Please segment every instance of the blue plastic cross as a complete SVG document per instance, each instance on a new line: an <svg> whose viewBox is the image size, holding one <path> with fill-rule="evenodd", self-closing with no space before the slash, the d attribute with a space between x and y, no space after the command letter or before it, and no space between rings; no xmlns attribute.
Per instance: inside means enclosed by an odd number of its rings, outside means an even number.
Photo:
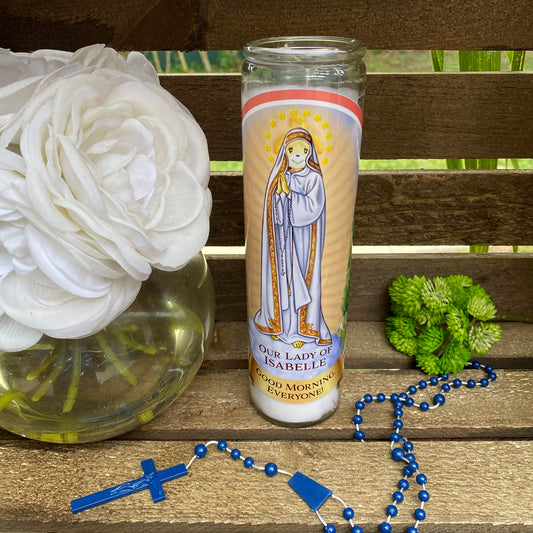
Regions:
<svg viewBox="0 0 533 533"><path fill-rule="evenodd" d="M153 459L148 459L141 462L144 476L129 482L82 497L71 501L72 512L77 513L144 490L149 488L154 504L167 499L163 487L163 483L187 475L188 472L186 467L183 463L157 472Z"/></svg>

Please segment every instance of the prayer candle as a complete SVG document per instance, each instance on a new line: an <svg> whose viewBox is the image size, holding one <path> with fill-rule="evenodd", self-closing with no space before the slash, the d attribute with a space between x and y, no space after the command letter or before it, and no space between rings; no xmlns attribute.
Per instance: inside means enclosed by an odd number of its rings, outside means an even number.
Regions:
<svg viewBox="0 0 533 533"><path fill-rule="evenodd" d="M343 370L354 208L356 195L362 125L362 107L365 83L364 46L354 39L334 37L290 37L256 40L245 47L242 84L242 110L247 297L250 389L252 403L263 416L276 423L291 426L312 425L330 416L336 410Z"/></svg>

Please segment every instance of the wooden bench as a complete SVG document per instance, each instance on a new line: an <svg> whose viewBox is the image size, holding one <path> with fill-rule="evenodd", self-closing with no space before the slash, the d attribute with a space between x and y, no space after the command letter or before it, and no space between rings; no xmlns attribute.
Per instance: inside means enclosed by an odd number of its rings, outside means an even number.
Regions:
<svg viewBox="0 0 533 533"><path fill-rule="evenodd" d="M503 318L503 338L482 362L494 364L499 377L488 389L456 390L442 408L429 414L405 410L406 435L415 442L417 457L429 480L428 518L419 530L434 533L533 532L533 325L533 255L525 254L355 254L353 260L345 377L340 408L329 420L312 428L290 429L271 425L256 414L248 398L247 351L243 250L243 238L242 175L216 172L210 181L214 199L209 259L217 294L217 332L201 371L183 395L163 415L121 438L89 445L63 446L30 442L0 431L0 531L149 531L306 532L323 531L317 519L283 480L245 469L214 450L191 470L191 476L165 484L167 501L154 505L146 491L75 516L70 513L69 500L140 476L140 461L151 457L161 469L191 458L195 443L224 438L260 463L274 460L282 468L305 473L332 490L356 510L355 521L367 531L377 531L399 477L397 465L390 459L390 435L393 417L388 408L368 407L365 418L366 443L353 441L353 404L365 393L400 392L423 377L408 358L392 349L384 336L384 321L389 313L386 288L396 275L467 274L487 289ZM41 48L75 49L99 41L121 50L240 49L247 41L264 36L294 34L333 34L359 37L371 49L533 49L530 3L472 0L457 2L338 0L300 3L250 0L246 2L147 0L74 2L61 0L0 1L0 46L17 51ZM362 153L363 158L533 157L533 73L369 74ZM385 171L361 173L357 200L354 243L358 245L533 245L533 173L530 169L482 171ZM189 107L207 134L212 160L240 160L240 76L235 74L163 75L161 83ZM407 506L392 522L394 532L412 526L416 496L409 491ZM338 503L326 502L323 515L345 530Z"/></svg>

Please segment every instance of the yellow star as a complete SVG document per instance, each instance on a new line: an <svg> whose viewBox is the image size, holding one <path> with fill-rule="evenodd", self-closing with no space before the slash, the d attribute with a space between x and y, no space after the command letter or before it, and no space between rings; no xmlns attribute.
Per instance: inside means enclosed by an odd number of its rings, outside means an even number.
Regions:
<svg viewBox="0 0 533 533"><path fill-rule="evenodd" d="M320 114L316 114L318 115L315 115L314 119L316 122L320 122L322 119L321 115Z"/></svg>
<svg viewBox="0 0 533 533"><path fill-rule="evenodd" d="M323 158L321 161L321 163L325 165L326 164L328 163L328 159L327 158Z"/></svg>
<svg viewBox="0 0 533 533"><path fill-rule="evenodd" d="M275 120L271 120L269 123L271 127L275 127L276 126L276 122Z"/></svg>
<svg viewBox="0 0 533 533"><path fill-rule="evenodd" d="M329 121L328 123L327 121L323 123L322 126L325 130L326 129L329 127Z"/></svg>
<svg viewBox="0 0 533 533"><path fill-rule="evenodd" d="M331 139L332 136L331 132L327 132L325 136L325 137L327 140Z"/></svg>
<svg viewBox="0 0 533 533"><path fill-rule="evenodd" d="M265 134L265 138L268 139L272 138L271 137L271 133L267 131Z"/></svg>
<svg viewBox="0 0 533 533"><path fill-rule="evenodd" d="M332 150L332 146L330 145L329 144L326 148L326 151L329 152Z"/></svg>
<svg viewBox="0 0 533 533"><path fill-rule="evenodd" d="M271 150L271 146L270 144L266 144L264 148L265 148L266 151L270 151Z"/></svg>
<svg viewBox="0 0 533 533"><path fill-rule="evenodd" d="M275 162L274 161L274 156L270 155L268 158L268 161L271 163Z"/></svg>
<svg viewBox="0 0 533 533"><path fill-rule="evenodd" d="M311 114L311 112L307 109L306 109L303 114L305 117L309 117Z"/></svg>
<svg viewBox="0 0 533 533"><path fill-rule="evenodd" d="M292 115L293 117L297 115L298 113L296 109L294 108L290 110L291 117Z"/></svg>
<svg viewBox="0 0 533 533"><path fill-rule="evenodd" d="M278 114L278 118L281 120L285 119L285 113L281 112Z"/></svg>

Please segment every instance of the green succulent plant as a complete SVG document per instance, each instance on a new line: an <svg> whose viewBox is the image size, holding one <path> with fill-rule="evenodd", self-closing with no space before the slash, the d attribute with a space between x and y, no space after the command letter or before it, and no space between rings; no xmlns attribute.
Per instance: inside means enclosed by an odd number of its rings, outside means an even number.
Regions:
<svg viewBox="0 0 533 533"><path fill-rule="evenodd" d="M462 275L452 275L447 277L436 277L432 279L416 276L409 278L402 276L397 277L389 287L392 315L387 319L386 334L394 348L407 355L415 358L417 366L427 374L456 373L466 366L471 356L484 356L501 337L501 327L497 324L490 322L496 315L496 309L490 297L482 287L474 284L469 277Z"/></svg>

